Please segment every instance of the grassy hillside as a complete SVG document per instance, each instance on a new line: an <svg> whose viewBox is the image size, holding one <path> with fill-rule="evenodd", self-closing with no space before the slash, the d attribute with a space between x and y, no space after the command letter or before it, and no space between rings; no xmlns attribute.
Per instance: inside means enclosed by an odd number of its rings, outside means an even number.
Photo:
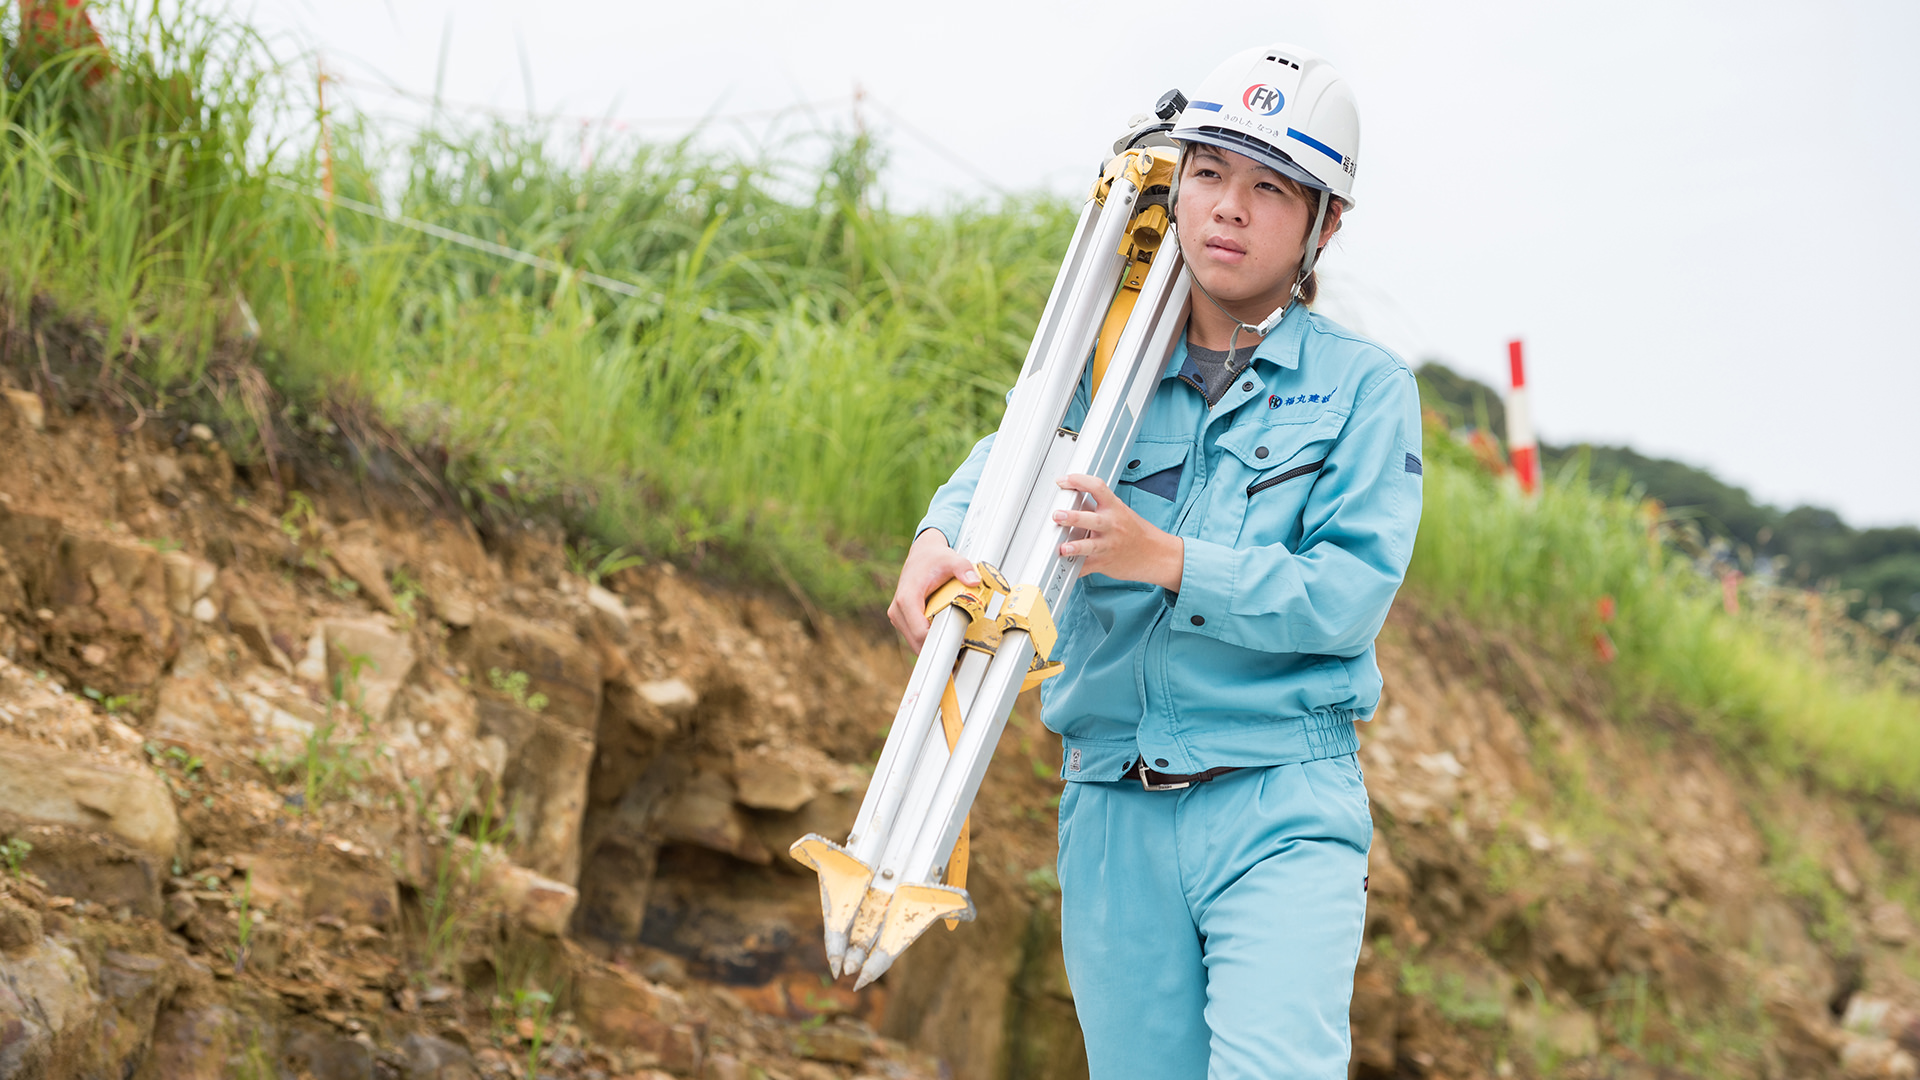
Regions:
<svg viewBox="0 0 1920 1080"><path fill-rule="evenodd" d="M835 139L821 168L705 155L685 145L603 144L587 169L539 128L440 126L397 143L318 112L306 81L277 67L247 30L196 14L134 13L103 5L115 73L87 85L96 58L78 54L35 63L10 45L0 106L0 279L9 344L31 339L45 318L83 319L101 364L93 391L150 419L213 418L235 455L263 460L296 436L344 448L383 430L480 516L538 508L560 514L582 550L628 545L648 554L781 582L835 608L870 606L886 594L902 543L931 491L981 433L992 428L1064 246L1074 208L1041 198L913 215L890 211L875 193L876 149L859 139ZM1670 552L1636 500L1597 490L1574 474L1535 504L1516 500L1438 429L1429 435L1428 507L1409 584L1436 606L1521 631L1549 659L1604 667L1630 713L1674 705L1731 745L1845 788L1920 800L1920 706L1910 662L1834 632L1816 647L1773 597L1753 596L1738 617L1723 612L1719 589ZM349 208L348 198L565 266L552 273ZM6 356L29 380L53 373L42 356Z"/></svg>
<svg viewBox="0 0 1920 1080"><path fill-rule="evenodd" d="M1850 614L1885 631L1906 631L1909 642L1920 619L1920 526L1855 529L1830 510L1804 505L1785 510L1757 501L1748 492L1694 466L1613 446L1559 446L1542 444L1543 466L1552 473L1578 461L1599 490L1636 489L1665 505L1667 514L1688 523L1690 546L1704 550L1721 541L1722 557L1749 572L1760 566L1800 586L1834 588L1846 593ZM1505 430L1504 405L1497 390L1432 361L1419 369L1423 404L1443 417L1450 428L1479 428L1501 437Z"/></svg>
<svg viewBox="0 0 1920 1080"><path fill-rule="evenodd" d="M868 569L883 565L931 489L997 413L1055 269L1074 209L1049 199L932 215L895 214L873 200L875 152L865 141L826 136L827 164L808 174L769 160L721 159L680 147L616 141L597 147L593 167L578 170L577 132L555 145L542 130L445 125L396 143L317 113L311 86L278 69L247 31L191 14L171 22L103 5L103 23L139 37L116 42L120 76L83 87L84 56L29 69L12 62L0 109L11 128L0 157L0 264L17 321L34 294L95 317L101 348L143 383L149 409L167 408L169 393L236 381L235 367L259 366L294 405L280 416L224 394L235 451L264 454L268 425L298 421L301 405L328 394L365 400L407 440L433 449L472 500L563 501L574 528L680 558L722 550L764 568L781 561L826 603L862 603L876 594ZM314 197L328 183L340 195L618 281L637 297L483 253ZM237 356L221 356L221 334L249 339Z"/></svg>

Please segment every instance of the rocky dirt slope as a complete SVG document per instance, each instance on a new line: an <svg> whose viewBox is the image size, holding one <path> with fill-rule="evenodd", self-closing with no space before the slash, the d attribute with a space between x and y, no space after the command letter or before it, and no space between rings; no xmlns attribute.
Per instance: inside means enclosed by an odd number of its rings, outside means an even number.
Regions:
<svg viewBox="0 0 1920 1080"><path fill-rule="evenodd" d="M236 470L211 430L122 414L24 369L0 377L0 1077L871 1077L1054 1078L1085 1074L1058 944L1053 818L1058 752L1023 701L974 815L976 924L928 935L878 985L858 994L824 979L813 878L783 852L804 831L845 835L909 663L881 626L824 617L800 596L729 591L660 565L623 569L601 581L542 523L448 513L428 474L325 433L275 470ZM1366 1076L1667 1075L1913 1077L1920 1048L1920 815L1900 804L1842 800L1720 756L1676 719L1613 720L1604 693L1578 673L1538 668L1522 647L1419 612L1404 602L1381 641L1389 697L1361 735L1377 824L1370 925L1355 992L1355 1073Z"/></svg>

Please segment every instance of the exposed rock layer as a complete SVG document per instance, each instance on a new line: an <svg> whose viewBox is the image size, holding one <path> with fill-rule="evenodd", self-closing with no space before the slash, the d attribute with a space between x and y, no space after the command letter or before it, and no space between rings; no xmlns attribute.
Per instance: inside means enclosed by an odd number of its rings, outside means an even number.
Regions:
<svg viewBox="0 0 1920 1080"><path fill-rule="evenodd" d="M1059 953L1053 858L1057 747L1022 701L973 817L975 924L927 935L879 985L860 993L824 982L814 879L783 853L804 832L845 835L911 660L880 628L697 582L664 565L585 582L552 532L426 513L411 490L303 467L296 499L196 435L175 445L15 387L0 418L0 639L0 839L19 872L0 872L0 1076L214 1077L273 1067L308 1076L514 1076L537 1044L548 1075L1070 1077L1086 1068ZM1542 668L1523 648L1402 605L1381 640L1388 699L1360 734L1376 822L1369 925L1354 996L1355 1072L1369 1077L1674 1074L1913 1077L1920 1045L1913 903L1920 900L1920 816L1901 806L1843 800L1723 759L1676 717L1620 722L1589 675Z"/></svg>

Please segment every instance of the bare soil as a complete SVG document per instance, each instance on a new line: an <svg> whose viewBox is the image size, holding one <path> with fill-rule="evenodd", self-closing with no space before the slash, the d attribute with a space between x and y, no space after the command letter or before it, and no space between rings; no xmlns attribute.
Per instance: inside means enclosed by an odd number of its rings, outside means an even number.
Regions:
<svg viewBox="0 0 1920 1080"><path fill-rule="evenodd" d="M859 1077L1066 1078L1086 1072L1059 948L1054 854L1059 748L1023 699L972 818L975 924L933 932L865 992L825 979L815 881L785 851L804 832L845 836L912 660L877 621L827 617L795 594L726 587L656 562L591 583L553 522L494 508L469 517L428 462L344 412L320 413L269 468L237 468L214 430L135 410L69 365L42 367L17 348L0 377L0 881L0 1077ZM1920 817L1910 805L1842 798L1719 752L1677 715L1620 715L1597 672L1559 665L1404 598L1380 640L1388 696L1360 735L1376 823L1368 931L1353 1006L1356 1076L1915 1076L1920 1047Z"/></svg>

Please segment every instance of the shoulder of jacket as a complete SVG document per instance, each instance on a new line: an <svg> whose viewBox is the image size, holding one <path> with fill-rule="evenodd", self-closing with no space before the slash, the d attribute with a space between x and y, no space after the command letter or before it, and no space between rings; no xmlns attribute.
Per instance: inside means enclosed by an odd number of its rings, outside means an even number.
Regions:
<svg viewBox="0 0 1920 1080"><path fill-rule="evenodd" d="M1344 360L1369 373L1397 369L1412 374L1412 369L1396 352L1316 312L1310 314L1303 345L1306 350L1335 359Z"/></svg>
<svg viewBox="0 0 1920 1080"><path fill-rule="evenodd" d="M1365 399L1382 383L1402 373L1411 385L1415 381L1411 367L1394 351L1318 313L1310 313L1303 342L1303 360L1308 356L1339 365L1352 372L1359 390L1358 398Z"/></svg>

